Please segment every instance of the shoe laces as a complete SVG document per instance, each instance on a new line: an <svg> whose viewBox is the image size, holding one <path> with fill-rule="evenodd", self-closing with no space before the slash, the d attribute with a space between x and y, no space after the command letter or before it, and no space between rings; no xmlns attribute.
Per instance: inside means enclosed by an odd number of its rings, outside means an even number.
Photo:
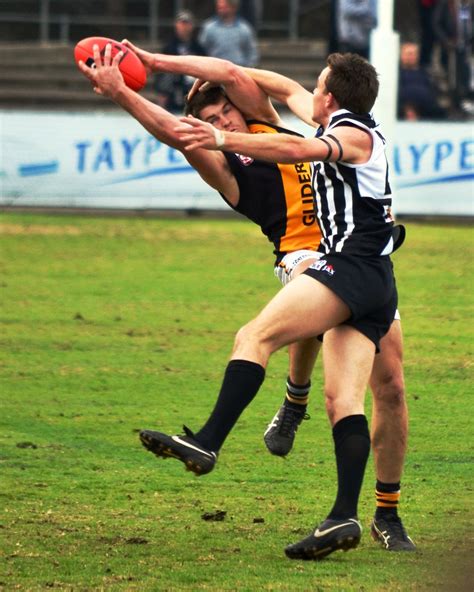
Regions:
<svg viewBox="0 0 474 592"><path fill-rule="evenodd" d="M305 412L292 408L288 406L284 405L283 411L280 423L279 431L280 435L285 437L289 437L293 435L296 431L298 427L302 420L306 420L310 419L310 415Z"/></svg>
<svg viewBox="0 0 474 592"><path fill-rule="evenodd" d="M408 541L409 539L402 522L399 516L395 514L389 514L380 519L381 523L386 523L388 527L383 534L386 534L388 529L394 534L394 538L403 540L404 541Z"/></svg>

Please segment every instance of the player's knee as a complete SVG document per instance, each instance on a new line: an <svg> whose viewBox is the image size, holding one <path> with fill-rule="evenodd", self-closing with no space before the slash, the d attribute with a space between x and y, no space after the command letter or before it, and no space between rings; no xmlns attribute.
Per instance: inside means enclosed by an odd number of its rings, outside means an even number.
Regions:
<svg viewBox="0 0 474 592"><path fill-rule="evenodd" d="M336 392L329 387L325 386L324 392L325 398L325 405L328 418L332 426L334 424L336 416L338 415L338 398Z"/></svg>
<svg viewBox="0 0 474 592"><path fill-rule="evenodd" d="M241 327L237 332L234 339L234 350L235 350L242 346L246 341L247 334L246 327L248 326L244 325L246 326Z"/></svg>
<svg viewBox="0 0 474 592"><path fill-rule="evenodd" d="M405 386L403 376L401 373L391 373L386 375L381 379L373 383L373 393L376 404L395 410L401 407L405 406Z"/></svg>
<svg viewBox="0 0 474 592"><path fill-rule="evenodd" d="M246 324L245 326L241 327L236 334L235 337L234 343L235 347L241 346L242 344L246 342L248 333Z"/></svg>
<svg viewBox="0 0 474 592"><path fill-rule="evenodd" d="M234 350L239 349L248 345L252 343L258 342L258 334L255 330L253 321L251 321L239 329L235 336L234 343Z"/></svg>
<svg viewBox="0 0 474 592"><path fill-rule="evenodd" d="M240 328L235 337L233 352L233 357L242 357L244 360L248 358L257 361L263 365L267 363L269 356L279 347L275 347L273 340L267 336L265 329L259 324L257 318Z"/></svg>

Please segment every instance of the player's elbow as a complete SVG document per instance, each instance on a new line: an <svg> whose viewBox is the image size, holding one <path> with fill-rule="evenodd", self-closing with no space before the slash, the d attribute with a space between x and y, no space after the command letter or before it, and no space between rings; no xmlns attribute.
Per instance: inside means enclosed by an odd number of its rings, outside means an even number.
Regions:
<svg viewBox="0 0 474 592"><path fill-rule="evenodd" d="M227 60L222 60L222 84L227 85L238 84L242 75L240 68L235 64Z"/></svg>

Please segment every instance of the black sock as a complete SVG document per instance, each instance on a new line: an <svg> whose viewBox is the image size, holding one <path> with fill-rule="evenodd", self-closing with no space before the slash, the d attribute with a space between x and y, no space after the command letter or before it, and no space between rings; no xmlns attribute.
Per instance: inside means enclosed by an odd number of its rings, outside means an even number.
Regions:
<svg viewBox="0 0 474 592"><path fill-rule="evenodd" d="M260 364L244 360L231 360L227 366L219 395L215 406L209 418L200 431L195 434L196 440L211 451L219 451L227 436L246 407L254 398L265 378L265 370Z"/></svg>
<svg viewBox="0 0 474 592"><path fill-rule="evenodd" d="M357 516L357 505L366 465L370 450L370 438L367 421L365 415L351 415L340 420L333 426L333 439L334 437L338 480L338 490L336 500L328 518L335 519L343 519Z"/></svg>
<svg viewBox="0 0 474 592"><path fill-rule="evenodd" d="M378 518L390 515L395 516L399 515L397 511L400 497L400 482L394 483L385 483L377 480L376 485L376 510L375 517Z"/></svg>
<svg viewBox="0 0 474 592"><path fill-rule="evenodd" d="M287 381L287 391L284 404L294 408L300 410L307 405L310 390L311 386L311 381L309 381L303 385L298 385L292 382L288 376Z"/></svg>

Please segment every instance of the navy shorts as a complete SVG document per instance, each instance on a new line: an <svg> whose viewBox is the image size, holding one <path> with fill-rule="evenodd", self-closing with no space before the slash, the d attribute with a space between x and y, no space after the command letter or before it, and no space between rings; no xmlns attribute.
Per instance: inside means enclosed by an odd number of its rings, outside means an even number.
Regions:
<svg viewBox="0 0 474 592"><path fill-rule="evenodd" d="M380 340L388 331L393 321L398 304L398 299L392 263L389 257L366 258L336 253L324 255L307 269L303 273L319 281L325 285L346 303L351 312L351 316L344 324L352 326L371 340L375 345L378 353Z"/></svg>

